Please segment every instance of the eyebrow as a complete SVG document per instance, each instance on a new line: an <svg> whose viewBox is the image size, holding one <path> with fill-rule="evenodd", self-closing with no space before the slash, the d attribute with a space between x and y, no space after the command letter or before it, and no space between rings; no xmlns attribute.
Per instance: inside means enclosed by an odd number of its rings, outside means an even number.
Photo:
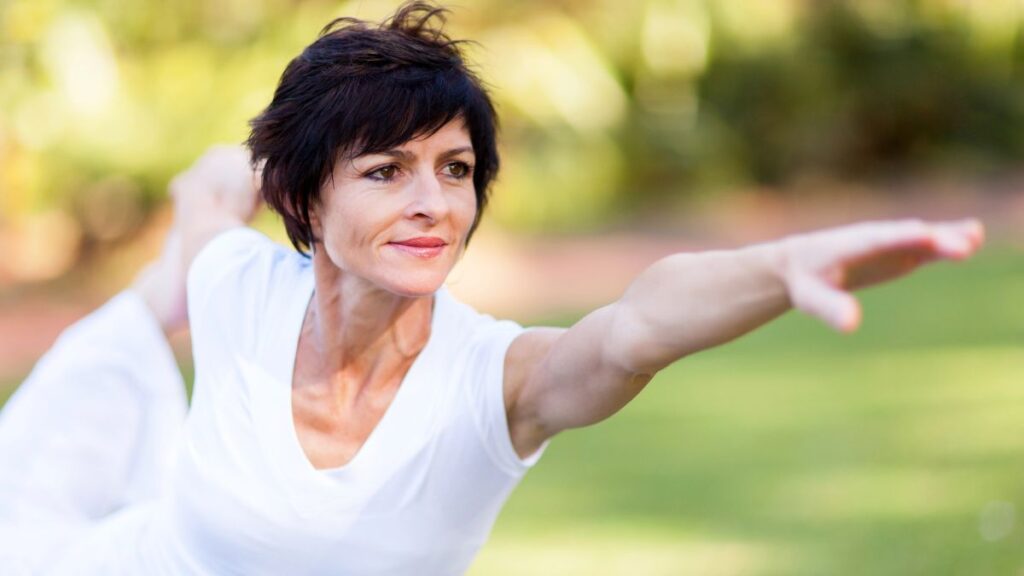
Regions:
<svg viewBox="0 0 1024 576"><path fill-rule="evenodd" d="M398 159L404 161L409 161L415 158L414 154L403 150L395 149L388 150L375 153L373 153ZM446 159L454 157L466 152L473 153L473 146L465 146L463 147L453 148L442 153L439 157L442 159Z"/></svg>

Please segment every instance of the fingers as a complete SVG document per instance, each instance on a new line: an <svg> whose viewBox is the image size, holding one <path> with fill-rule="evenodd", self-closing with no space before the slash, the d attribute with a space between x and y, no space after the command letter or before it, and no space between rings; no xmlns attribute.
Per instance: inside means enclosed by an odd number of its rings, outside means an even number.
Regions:
<svg viewBox="0 0 1024 576"><path fill-rule="evenodd" d="M847 332L857 329L861 320L861 309L856 299L846 291L896 279L925 263L938 259L964 259L973 254L984 242L984 228L976 218L943 222L926 222L918 220L866 223L794 238L786 246L786 281L793 306L820 319L839 331Z"/></svg>
<svg viewBox="0 0 1024 576"><path fill-rule="evenodd" d="M862 312L858 301L851 295L819 278L809 274L802 274L790 280L789 285L790 296L792 303L795 308L820 319L837 331L847 333L856 330L861 322Z"/></svg>
<svg viewBox="0 0 1024 576"><path fill-rule="evenodd" d="M848 257L857 257L874 253L920 247L931 251L936 257L957 260L967 258L979 248L984 240L984 228L977 219L966 219L957 221L927 222L919 220L909 220L868 223L850 227L844 230L844 237L848 242Z"/></svg>
<svg viewBox="0 0 1024 576"><path fill-rule="evenodd" d="M933 225L932 235L935 248L939 255L950 259L959 260L969 256L980 247L984 240L984 229L981 223L974 218L960 221L941 223Z"/></svg>

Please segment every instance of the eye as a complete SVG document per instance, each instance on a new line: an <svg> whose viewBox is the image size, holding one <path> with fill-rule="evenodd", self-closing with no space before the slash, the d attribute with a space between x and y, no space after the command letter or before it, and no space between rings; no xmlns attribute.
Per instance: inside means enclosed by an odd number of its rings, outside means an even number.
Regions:
<svg viewBox="0 0 1024 576"><path fill-rule="evenodd" d="M390 182L398 175L398 167L395 165L387 165L368 172L366 175L370 179L383 182Z"/></svg>
<svg viewBox="0 0 1024 576"><path fill-rule="evenodd" d="M449 176L451 176L457 179L461 179L466 177L471 174L472 168L469 164L459 161L448 163L445 168Z"/></svg>

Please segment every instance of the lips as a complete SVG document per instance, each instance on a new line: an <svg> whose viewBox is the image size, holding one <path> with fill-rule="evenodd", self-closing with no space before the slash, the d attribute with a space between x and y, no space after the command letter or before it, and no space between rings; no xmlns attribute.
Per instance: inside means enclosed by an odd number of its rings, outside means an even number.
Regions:
<svg viewBox="0 0 1024 576"><path fill-rule="evenodd" d="M389 243L389 246L403 253L420 258L432 258L441 254L448 244L440 238L434 237L417 237Z"/></svg>
<svg viewBox="0 0 1024 576"><path fill-rule="evenodd" d="M445 246L447 243L440 238L434 237L419 237L395 242L391 243L406 246L417 248L436 248Z"/></svg>

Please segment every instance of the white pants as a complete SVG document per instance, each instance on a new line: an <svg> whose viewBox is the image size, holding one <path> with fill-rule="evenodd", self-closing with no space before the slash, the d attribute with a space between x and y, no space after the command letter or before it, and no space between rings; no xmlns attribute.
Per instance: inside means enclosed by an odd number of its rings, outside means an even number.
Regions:
<svg viewBox="0 0 1024 576"><path fill-rule="evenodd" d="M139 296L129 289L65 331L0 412L0 570L5 574L33 574L43 571L68 545L105 517L121 508L159 496L167 479L187 407L183 381L168 344L155 318Z"/></svg>

